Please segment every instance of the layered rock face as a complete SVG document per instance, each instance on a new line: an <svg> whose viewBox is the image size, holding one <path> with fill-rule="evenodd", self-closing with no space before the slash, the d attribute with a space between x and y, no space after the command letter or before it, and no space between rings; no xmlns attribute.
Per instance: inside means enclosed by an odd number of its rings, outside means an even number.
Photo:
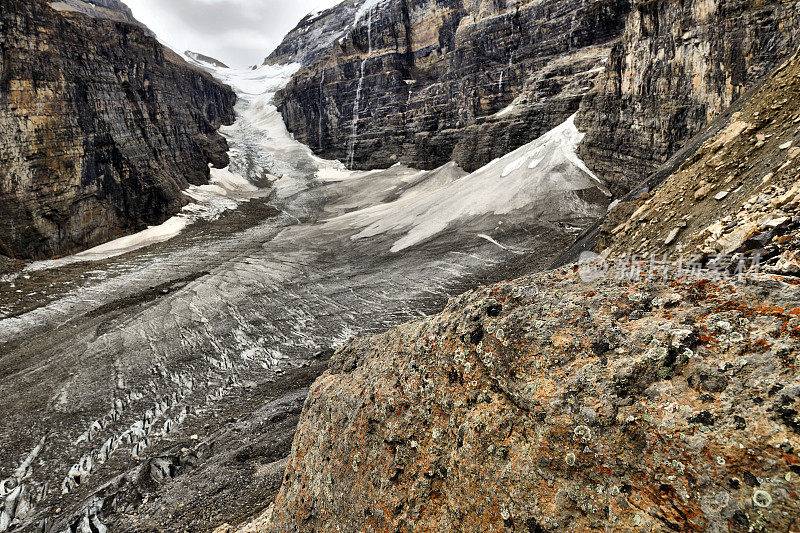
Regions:
<svg viewBox="0 0 800 533"><path fill-rule="evenodd" d="M0 14L0 187L0 253L25 258L41 258L71 253L162 221L186 204L181 191L190 185L206 183L209 176L208 164L227 166L227 142L215 131L221 124L233 122L234 92L188 65L134 24L84 16L69 10L57 12L41 1L7 0Z"/></svg>
<svg viewBox="0 0 800 533"><path fill-rule="evenodd" d="M637 3L627 21L623 38L614 48L603 79L597 90L583 102L578 124L587 134L580 154L590 167L621 191L630 188L670 157L684 141L702 129L710 119L727 107L750 86L776 66L800 45L800 4L793 0L694 0L690 1L661 0Z"/></svg>
<svg viewBox="0 0 800 533"><path fill-rule="evenodd" d="M610 213L603 226L598 250L616 256L629 254L667 256L676 260L680 257L713 257L719 254L759 261L762 267L770 271L798 275L800 269L800 55L796 55L775 72L718 134L710 139L652 194L619 205Z"/></svg>
<svg viewBox="0 0 800 533"><path fill-rule="evenodd" d="M453 159L468 172L540 136L576 112L585 93L592 87L613 41L621 33L629 7L628 0L488 2L453 0L392 0L360 3L356 12L350 2L318 16L321 22L309 19L290 35L270 62L291 56L311 61L277 97L277 104L290 131L320 154L342 160L356 168L388 166L398 161L422 168L435 168ZM304 46L304 35L315 30L331 38L342 35L321 54L315 50L305 55L290 55ZM347 22L345 29L329 21Z"/></svg>
<svg viewBox="0 0 800 533"><path fill-rule="evenodd" d="M281 490L273 509L260 519L259 531L532 531L777 531L790 529L798 517L800 376L796 359L800 349L800 291L797 286L763 278L743 284L668 276L630 281L612 277L586 284L571 266L567 268L484 288L452 300L440 315L347 344L309 392Z"/></svg>
<svg viewBox="0 0 800 533"><path fill-rule="evenodd" d="M399 161L429 169L452 159L470 171L536 137L580 108L579 127L588 134L580 156L619 193L626 192L672 155L686 141L800 44L798 5L794 0L722 0L682 2L667 0L629 4L623 1L479 3L392 0L380 3L345 4L333 10L306 18L268 61L300 61L307 65L277 98L288 129L317 152L360 168L382 167Z"/></svg>

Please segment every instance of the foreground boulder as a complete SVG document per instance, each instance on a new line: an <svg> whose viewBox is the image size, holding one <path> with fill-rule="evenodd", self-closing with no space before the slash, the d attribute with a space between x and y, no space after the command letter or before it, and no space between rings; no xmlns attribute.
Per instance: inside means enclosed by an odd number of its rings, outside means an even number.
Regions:
<svg viewBox="0 0 800 533"><path fill-rule="evenodd" d="M800 376L796 367L800 334L800 288L780 278L717 282L689 277L618 280L612 277L585 285L575 267L570 267L473 291L451 301L442 314L347 344L334 358L330 369L310 390L275 507L248 530L293 531L503 531L649 530L654 531L789 531L800 517L797 487L800 482Z"/></svg>

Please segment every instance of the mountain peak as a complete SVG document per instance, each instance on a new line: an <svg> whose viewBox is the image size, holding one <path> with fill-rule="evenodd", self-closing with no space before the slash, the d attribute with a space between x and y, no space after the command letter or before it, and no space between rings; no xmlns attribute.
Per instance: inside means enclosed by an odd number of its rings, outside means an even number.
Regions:
<svg viewBox="0 0 800 533"><path fill-rule="evenodd" d="M222 62L212 57L199 53L187 50L183 53L186 57L195 62L213 66L219 68L230 68L229 66Z"/></svg>
<svg viewBox="0 0 800 533"><path fill-rule="evenodd" d="M137 20L128 6L120 0L59 0L50 2L50 6L57 11L65 11L78 12L94 18L103 18L136 25L144 29L149 35L154 36L153 32Z"/></svg>

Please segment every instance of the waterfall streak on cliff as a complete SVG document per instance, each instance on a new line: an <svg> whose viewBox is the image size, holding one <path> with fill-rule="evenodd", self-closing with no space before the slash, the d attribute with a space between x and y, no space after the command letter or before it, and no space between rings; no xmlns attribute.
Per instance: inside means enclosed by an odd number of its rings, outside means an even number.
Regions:
<svg viewBox="0 0 800 533"><path fill-rule="evenodd" d="M351 128L351 137L348 145L347 168L351 169L354 162L355 143L357 138L357 129L359 117L359 109L363 86L366 64L373 52L372 39L372 22L373 10L371 7L368 12L367 33L368 31L368 53L361 63L360 68L360 76L358 84L354 106L353 117Z"/></svg>
<svg viewBox="0 0 800 533"><path fill-rule="evenodd" d="M323 68L319 89L319 108L318 131L318 143L320 147L322 147L323 141L323 130L324 108L324 91L325 75L325 71Z"/></svg>

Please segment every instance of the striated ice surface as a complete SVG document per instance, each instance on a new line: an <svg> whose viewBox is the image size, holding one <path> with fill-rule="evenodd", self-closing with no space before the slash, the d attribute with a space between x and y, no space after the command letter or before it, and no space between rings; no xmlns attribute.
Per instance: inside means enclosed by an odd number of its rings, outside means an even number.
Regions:
<svg viewBox="0 0 800 533"><path fill-rule="evenodd" d="M162 225L56 262L36 263L23 272L0 277L0 412L0 481L0 531L48 522L52 530L102 530L117 496L109 482L138 465L148 464L156 488L176 474L166 449L174 442L205 442L216 427L230 419L235 400L248 399L252 387L263 387L316 361L351 336L381 330L437 309L451 296L492 274L498 264L536 249L531 270L544 266L549 255L604 209L579 198L577 192L601 186L574 154L580 136L571 120L540 139L469 175L453 163L429 172L400 166L367 172L349 172L341 162L322 160L290 136L271 98L297 69L297 65L246 70L220 69L212 73L237 88L237 123L222 130L230 145L231 166L212 170L212 183L185 191L192 201L183 212ZM63 510L56 516L48 512L57 506Z"/></svg>
<svg viewBox="0 0 800 533"><path fill-rule="evenodd" d="M431 238L456 223L462 223L489 215L509 215L516 212L525 211L544 221L555 221L580 216L594 216L598 206L580 199L576 192L591 189L597 189L610 196L600 181L577 156L576 149L583 136L576 128L573 115L564 123L532 142L437 191L422 197L404 198L366 210L345 215L340 220L364 228L352 238L363 239L386 233L403 235L391 246L391 252L398 252Z"/></svg>

